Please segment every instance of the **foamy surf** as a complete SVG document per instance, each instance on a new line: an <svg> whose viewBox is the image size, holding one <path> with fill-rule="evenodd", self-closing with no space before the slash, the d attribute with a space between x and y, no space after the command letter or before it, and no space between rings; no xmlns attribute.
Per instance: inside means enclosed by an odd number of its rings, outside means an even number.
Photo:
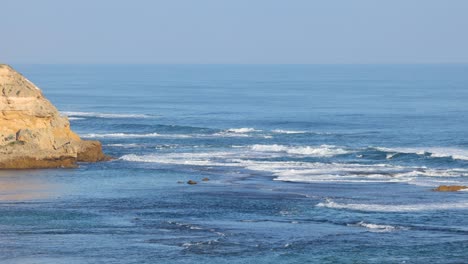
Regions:
<svg viewBox="0 0 468 264"><path fill-rule="evenodd" d="M247 137L258 136L258 134L256 135L252 133L260 132L263 130L258 130L254 128L230 128L213 134L211 135L218 137ZM262 136L265 137L265 135Z"/></svg>
<svg viewBox="0 0 468 264"><path fill-rule="evenodd" d="M143 145L134 143L124 144L120 144L120 143L118 144L107 144L104 146L113 147L130 148L140 147Z"/></svg>
<svg viewBox="0 0 468 264"><path fill-rule="evenodd" d="M315 182L354 182L358 183L373 182L401 182L418 185L421 181L434 187L443 178L451 177L453 182L460 184L464 181L462 177L468 176L468 169L431 169L423 167L410 167L386 164L362 164L333 162L329 163L325 162L272 161L266 159L301 156L328 157L341 153L340 148L327 146L316 149L301 148L279 145L253 145L251 146L235 146L227 151L190 152L174 153L158 153L140 156L125 156L121 159L129 161L202 166L222 166L243 168L252 171L259 171L273 176L275 181L298 182L310 183Z"/></svg>
<svg viewBox="0 0 468 264"><path fill-rule="evenodd" d="M459 177L468 176L468 171L461 169L454 169L450 170L419 168L381 164L364 165L360 164L334 163L310 162L282 161L273 161L257 160L266 158L281 157L283 153L257 152L252 152L244 148L235 148L230 151L198 152L158 153L143 155L132 154L121 156L121 160L133 162L168 164L187 166L212 167L225 167L238 168L238 173L244 169L250 171L255 171L264 173L273 176L275 181L314 183L325 183L329 182L344 183L404 183L432 187L449 183L455 185L465 184L467 181ZM335 204L331 203L327 205L333 206ZM448 180L448 177L453 178L453 180ZM447 178L447 180L442 180L442 178Z"/></svg>
<svg viewBox="0 0 468 264"><path fill-rule="evenodd" d="M379 224L367 223L363 221L360 221L360 222L353 224L348 224L348 226L362 227L366 228L369 232L383 233L392 232L400 230L406 230L409 228L406 228L398 226L387 225Z"/></svg>
<svg viewBox="0 0 468 264"><path fill-rule="evenodd" d="M210 136L215 137L227 137L225 138L234 137L253 137L247 133L234 133L223 131L221 132L215 133Z"/></svg>
<svg viewBox="0 0 468 264"><path fill-rule="evenodd" d="M211 158L211 155L205 155L202 153L195 154L187 153L179 153L175 154L161 155L154 154L144 155L140 155L130 154L122 156L120 159L126 161L146 163L172 164L175 165L201 166L205 166L209 167L216 166L224 166L222 167L231 166L236 166L236 164L228 163L221 161L217 161ZM218 152L219 157L226 154L223 152Z"/></svg>
<svg viewBox="0 0 468 264"><path fill-rule="evenodd" d="M274 133L281 134L303 134L307 133L306 131L302 131L288 130L276 129L271 131Z"/></svg>
<svg viewBox="0 0 468 264"><path fill-rule="evenodd" d="M314 147L310 146L294 146L276 145L278 144L270 145L265 145L257 144L251 146L251 150L258 152L281 152L290 154L305 155L319 157L328 157L345 154L349 153L349 151L335 146L327 145L323 145Z"/></svg>
<svg viewBox="0 0 468 264"><path fill-rule="evenodd" d="M246 133L257 132L261 132L261 130L259 130L252 128L232 128L225 130L225 132L232 133Z"/></svg>
<svg viewBox="0 0 468 264"><path fill-rule="evenodd" d="M428 211L445 210L449 210L468 209L468 201L448 203L441 203L419 204L403 204L399 205L393 204L368 204L348 203L350 204L342 203L337 203L330 199L326 199L326 201L318 203L316 206L334 209L339 209L360 211L373 212L409 212Z"/></svg>
<svg viewBox="0 0 468 264"><path fill-rule="evenodd" d="M387 155L387 159L393 158L397 153L412 154L421 155L425 155L436 158L450 158L458 160L468 160L468 150L466 149L455 148L447 147L431 147L423 148L425 147L403 148L396 148L376 147L377 150L385 152L389 152Z"/></svg>

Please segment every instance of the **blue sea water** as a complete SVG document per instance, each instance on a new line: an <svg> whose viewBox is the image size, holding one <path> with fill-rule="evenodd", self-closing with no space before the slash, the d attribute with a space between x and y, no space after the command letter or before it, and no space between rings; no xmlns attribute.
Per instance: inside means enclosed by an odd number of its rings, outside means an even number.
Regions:
<svg viewBox="0 0 468 264"><path fill-rule="evenodd" d="M468 263L468 192L440 193L431 190L438 185L468 185L468 65L109 65L16 65L17 69L39 86L63 114L69 116L72 128L83 138L102 141L105 152L117 158L109 162L91 164L83 163L76 169L0 171L0 263L449 263ZM187 180L196 180L198 185L186 185Z"/></svg>

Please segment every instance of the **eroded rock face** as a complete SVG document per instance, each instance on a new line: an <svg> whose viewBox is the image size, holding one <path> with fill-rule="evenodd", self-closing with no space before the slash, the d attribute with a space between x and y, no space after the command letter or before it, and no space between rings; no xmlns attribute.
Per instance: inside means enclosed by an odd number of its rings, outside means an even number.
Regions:
<svg viewBox="0 0 468 264"><path fill-rule="evenodd" d="M61 116L57 109L45 98L39 88L9 66L0 64L0 169L13 169L66 167L75 167L77 161L95 162L109 159L102 151L101 143L95 141L84 141L70 129L70 125L67 117Z"/></svg>

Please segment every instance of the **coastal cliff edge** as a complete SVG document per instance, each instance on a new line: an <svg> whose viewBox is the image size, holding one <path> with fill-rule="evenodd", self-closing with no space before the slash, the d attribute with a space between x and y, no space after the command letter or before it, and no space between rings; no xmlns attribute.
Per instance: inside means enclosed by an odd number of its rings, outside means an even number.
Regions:
<svg viewBox="0 0 468 264"><path fill-rule="evenodd" d="M71 130L68 118L61 115L57 109L45 98L38 87L8 65L0 64L0 169L20 169L43 168L76 167L77 162L93 162L109 160L110 158L102 152L101 142L83 140Z"/></svg>

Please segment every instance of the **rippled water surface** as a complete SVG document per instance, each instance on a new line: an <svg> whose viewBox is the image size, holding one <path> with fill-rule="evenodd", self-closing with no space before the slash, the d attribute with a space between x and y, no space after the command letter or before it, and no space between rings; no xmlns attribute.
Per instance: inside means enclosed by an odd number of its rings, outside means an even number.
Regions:
<svg viewBox="0 0 468 264"><path fill-rule="evenodd" d="M350 66L202 66L71 66L17 65L17 69L38 85L63 114L69 116L73 129L86 139L101 140L106 152L117 159L110 162L81 165L78 169L9 171L0 171L0 262L5 263L468 263L468 192L443 193L433 192L433 188L440 185L468 185L468 65ZM187 180L198 181L197 185L186 185Z"/></svg>

